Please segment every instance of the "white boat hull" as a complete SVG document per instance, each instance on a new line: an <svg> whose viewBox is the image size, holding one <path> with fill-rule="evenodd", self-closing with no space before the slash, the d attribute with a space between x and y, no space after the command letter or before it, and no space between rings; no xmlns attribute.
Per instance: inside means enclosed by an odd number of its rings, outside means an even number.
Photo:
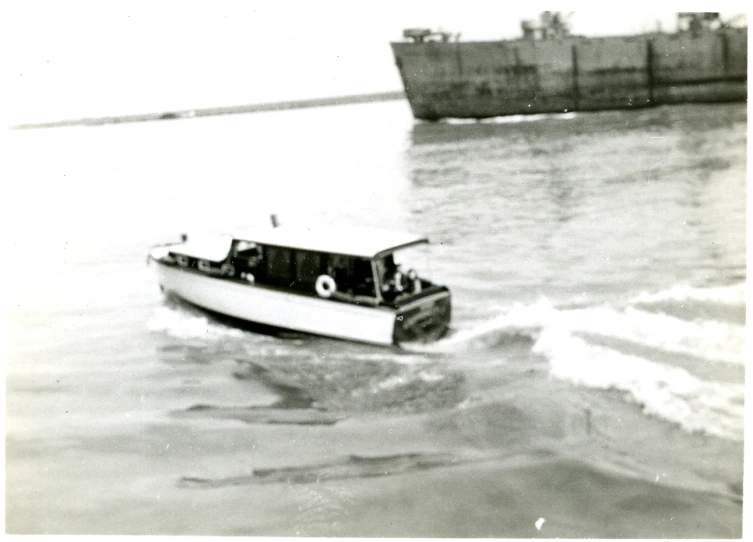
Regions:
<svg viewBox="0 0 753 542"><path fill-rule="evenodd" d="M160 287L167 293L171 293L199 307L225 315L250 322L324 336L383 345L393 345L397 311L386 307L368 307L280 291L270 288L208 276L156 261L156 265Z"/></svg>

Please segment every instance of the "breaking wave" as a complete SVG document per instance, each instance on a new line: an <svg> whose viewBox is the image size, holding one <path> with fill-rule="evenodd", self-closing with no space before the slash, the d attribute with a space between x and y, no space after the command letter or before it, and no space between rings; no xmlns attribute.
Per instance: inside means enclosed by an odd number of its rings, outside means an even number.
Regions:
<svg viewBox="0 0 753 542"><path fill-rule="evenodd" d="M588 333L630 341L634 343L679 354L685 354L703 358L708 360L739 364L744 362L742 354L745 338L744 327L717 321L689 321L659 313L648 312L630 307L620 311L607 307L597 307L589 309L562 311L561 316L567 322L560 322L560 327L564 325L577 332Z"/></svg>
<svg viewBox="0 0 753 542"><path fill-rule="evenodd" d="M638 356L625 354L613 349L590 344L583 339L557 328L546 328L541 334L534 347L534 351L544 355L548 358L553 376L590 388L619 390L627 393L628 397L642 406L644 412L677 424L691 432L697 431L735 440L743 440L744 385L703 381L693 376L683 368L648 360Z"/></svg>
<svg viewBox="0 0 753 542"><path fill-rule="evenodd" d="M704 288L698 288L685 285L678 285L666 290L656 293L642 293L632 299L633 304L646 304L657 303L666 301L681 302L696 301L713 303L727 305L744 305L745 301L745 293L746 287L745 283L732 284L734 285Z"/></svg>
<svg viewBox="0 0 753 542"><path fill-rule="evenodd" d="M457 330L445 340L417 349L436 352L464 351L496 346L515 336L525 335L533 341L532 351L548 359L550 375L584 387L622 391L628 399L641 405L644 413L672 422L691 432L700 432L733 440L743 440L744 383L704 380L693 374L692 367L717 363L741 367L744 363L745 326L735 322L697 318L687 319L637 308L630 304L619 307L607 305L570 309L558 308L545 299L530 305L517 304L499 316L468 328ZM691 300L732 305L744 304L744 287L735 286L720 288L675 287L655 294L643 294L631 302L645 304L649 301ZM673 363L678 355L686 359L683 368Z"/></svg>
<svg viewBox="0 0 753 542"><path fill-rule="evenodd" d="M544 299L532 304L517 304L490 319L454 331L449 337L430 345L409 346L398 352L339 342L338 348L318 347L310 340L274 340L222 324L191 308L165 306L157 308L147 327L179 340L204 339L225 344L230 340L254 360L250 365L241 362L240 378L253 377L280 389L293 390L315 406L336 413L387 411L419 412L456 405L467 397L461 372L445 365L441 354L493 349L521 338L530 350L547 361L552 376L582 387L620 391L630 401L640 404L645 414L676 424L690 432L700 432L733 440L743 439L745 324L739 321L691 316L697 304L740 309L745 307L744 284L724 287L700 288L679 285L657 293L643 293L620 305L560 307ZM268 348L258 348L269 340L276 341ZM670 305L676 309L671 315L663 311Z"/></svg>

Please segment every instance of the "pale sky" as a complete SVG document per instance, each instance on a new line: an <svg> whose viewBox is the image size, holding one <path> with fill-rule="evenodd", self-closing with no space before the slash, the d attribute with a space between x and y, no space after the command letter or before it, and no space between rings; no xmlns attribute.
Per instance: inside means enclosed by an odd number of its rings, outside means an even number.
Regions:
<svg viewBox="0 0 753 542"><path fill-rule="evenodd" d="M675 30L676 11L718 10L726 14L744 13L742 2L692 3L661 3L662 13L650 10L658 4L631 3L632 12L580 2L567 9L531 1L511 8L508 3L487 0L354 2L321 0L309 2L169 1L93 1L67 0L62 2L12 1L3 2L2 27L3 73L3 103L5 124L48 121L94 116L143 113L401 89L400 81L388 43L399 39L405 27L427 27L461 33L464 40L519 37L521 20L535 18L544 8L574 12L570 19L573 32L586 35L626 34L656 30L658 22L665 31Z"/></svg>

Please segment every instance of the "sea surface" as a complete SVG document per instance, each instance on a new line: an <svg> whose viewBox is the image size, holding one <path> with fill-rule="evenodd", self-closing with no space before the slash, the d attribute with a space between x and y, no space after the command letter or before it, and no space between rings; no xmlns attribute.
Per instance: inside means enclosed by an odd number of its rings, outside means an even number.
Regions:
<svg viewBox="0 0 753 542"><path fill-rule="evenodd" d="M738 538L742 536L747 127L746 104L680 106L641 110L499 118L483 122L417 123L403 101L290 111L101 126L10 131L5 159L14 177L5 184L9 324L6 371L6 528L9 533L301 536ZM385 348L292 334L264 335L229 325L161 294L145 257L150 245L177 240L181 232L227 231L268 221L271 212L284 221L377 226L426 234L433 242L424 274L452 288L453 328L439 343Z"/></svg>

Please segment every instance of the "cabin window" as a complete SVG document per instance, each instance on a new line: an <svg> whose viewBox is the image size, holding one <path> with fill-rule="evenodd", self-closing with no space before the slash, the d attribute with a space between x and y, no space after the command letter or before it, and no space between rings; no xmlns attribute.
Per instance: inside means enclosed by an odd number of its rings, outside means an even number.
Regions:
<svg viewBox="0 0 753 542"><path fill-rule="evenodd" d="M296 280L303 286L313 286L316 282L317 278L322 274L322 258L320 253L304 251L297 251L295 256L296 266Z"/></svg>
<svg viewBox="0 0 753 542"><path fill-rule="evenodd" d="M339 255L331 255L328 257L327 270L327 274L335 280L337 286L337 290L341 292L347 291L348 286L352 275L352 264L353 258Z"/></svg>
<svg viewBox="0 0 753 542"><path fill-rule="evenodd" d="M291 249L278 247L266 247L267 277L268 283L277 284L288 286L293 282L292 263L292 253Z"/></svg>
<svg viewBox="0 0 753 542"><path fill-rule="evenodd" d="M241 253L247 251L256 249L259 246L254 242L241 240L236 242L235 248L236 252Z"/></svg>
<svg viewBox="0 0 753 542"><path fill-rule="evenodd" d="M257 280L263 273L264 266L260 265L263 259L263 254L262 247L253 242L245 241L237 241L232 251L231 262L239 273L251 273Z"/></svg>
<svg viewBox="0 0 753 542"><path fill-rule="evenodd" d="M382 296L388 302L393 300L397 297L406 294L415 294L430 286L431 282L420 277L418 271L427 267L428 254L423 246L417 246L402 249L396 253L386 255L376 261L377 273Z"/></svg>
<svg viewBox="0 0 753 542"><path fill-rule="evenodd" d="M370 260L361 258L356 258L354 262L353 291L355 295L375 297L376 293L372 265Z"/></svg>
<svg viewBox="0 0 753 542"><path fill-rule="evenodd" d="M331 255L327 266L328 274L333 277L336 283L338 292L351 295L375 297L376 293L370 259L336 255Z"/></svg>

